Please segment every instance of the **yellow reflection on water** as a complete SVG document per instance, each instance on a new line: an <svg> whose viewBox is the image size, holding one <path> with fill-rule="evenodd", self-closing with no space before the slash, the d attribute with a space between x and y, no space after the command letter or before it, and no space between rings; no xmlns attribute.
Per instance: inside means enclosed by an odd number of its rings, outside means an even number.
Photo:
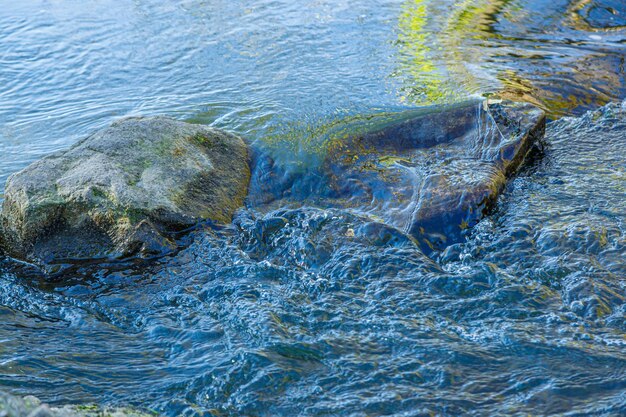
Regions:
<svg viewBox="0 0 626 417"><path fill-rule="evenodd" d="M431 49L431 45L435 45L436 41L425 28L428 16L427 7L424 0L411 0L404 5L399 20L400 29L398 43L402 58L402 72L408 73L409 80L413 83L412 87L404 90L407 95L403 98L413 102L424 103L436 103L447 100L452 93L445 83L445 77L442 73L441 68L433 60L436 55Z"/></svg>
<svg viewBox="0 0 626 417"><path fill-rule="evenodd" d="M552 118L599 106L609 101L623 98L626 91L623 56L626 27L619 25L621 21L610 22L616 26L592 27L586 19L586 13L598 4L589 0L545 0L535 1L509 0L406 0L398 20L398 70L394 75L402 81L401 98L410 104L425 105L457 101L472 95L494 96L532 103L546 110Z"/></svg>
<svg viewBox="0 0 626 417"><path fill-rule="evenodd" d="M480 48L473 45L467 45L466 39L486 40L496 34L489 26L494 22L494 17L509 0L464 0L456 2L449 2L451 6L438 9L429 0L409 0L404 5L398 21L399 27L398 41L400 56L400 74L405 80L403 99L416 104L429 104L456 101L474 93L481 92L480 83L474 67L480 63Z"/></svg>
<svg viewBox="0 0 626 417"><path fill-rule="evenodd" d="M620 24L614 26L602 27L596 27L591 25L584 17L585 9L591 8L598 5L592 0L574 0L570 5L567 13L569 17L571 24L578 29L593 32L607 32L625 30L626 25ZM616 11L613 11L614 14L620 14Z"/></svg>

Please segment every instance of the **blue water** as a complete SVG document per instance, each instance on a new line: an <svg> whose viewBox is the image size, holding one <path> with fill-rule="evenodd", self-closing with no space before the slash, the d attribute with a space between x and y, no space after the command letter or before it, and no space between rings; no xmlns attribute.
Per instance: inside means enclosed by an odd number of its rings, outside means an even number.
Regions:
<svg viewBox="0 0 626 417"><path fill-rule="evenodd" d="M0 6L0 181L50 151L65 148L90 132L125 114L163 114L233 130L253 141L286 141L298 149L326 132L335 121L362 114L449 101L470 95L496 95L533 101L558 120L547 125L546 146L508 186L494 213L479 223L463 242L426 258L411 239L394 229L344 210L301 207L261 214L243 208L230 226L195 231L191 245L174 257L120 271L104 267L50 281L3 259L0 270L0 388L21 395L33 394L53 404L86 403L142 406L170 416L381 415L626 415L626 105L604 103L624 99L625 8L617 1L512 0L422 1L303 1L213 2L103 1L96 4L28 0Z"/></svg>

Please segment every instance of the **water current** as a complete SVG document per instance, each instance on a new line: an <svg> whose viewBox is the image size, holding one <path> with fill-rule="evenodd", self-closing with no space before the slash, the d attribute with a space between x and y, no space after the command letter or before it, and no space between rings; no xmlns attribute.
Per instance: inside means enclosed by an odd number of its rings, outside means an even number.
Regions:
<svg viewBox="0 0 626 417"><path fill-rule="evenodd" d="M280 143L286 159L310 154L310 146L340 123L368 115L481 96L521 99L542 107L553 121L548 124L543 152L537 152L509 184L494 211L466 234L465 240L427 258L406 234L352 211L301 206L261 213L243 208L231 225L201 228L190 236L189 245L176 256L123 269L108 267L48 280L6 258L0 262L0 388L19 395L33 394L52 404L87 403L141 406L169 416L382 415L626 415L626 120L624 60L626 8L620 0L547 0L199 1L104 0L99 2L26 0L0 6L0 181L51 151L66 148L80 138L124 115L162 114L228 129L256 142Z"/></svg>

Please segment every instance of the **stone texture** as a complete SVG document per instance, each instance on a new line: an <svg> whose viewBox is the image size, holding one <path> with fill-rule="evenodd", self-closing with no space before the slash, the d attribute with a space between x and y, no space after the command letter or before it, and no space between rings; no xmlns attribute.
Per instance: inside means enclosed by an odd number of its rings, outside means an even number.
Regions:
<svg viewBox="0 0 626 417"><path fill-rule="evenodd" d="M463 231L478 222L493 205L506 184L507 178L516 173L536 140L544 135L545 117L543 112L529 104L509 102L495 103L473 101L455 105L422 109L381 117L372 117L367 124L347 128L353 132L328 141L325 152L315 167L295 174L266 155L255 158L254 169L264 181L253 181L249 202L263 208L294 203L349 208L391 225L416 238L426 252L442 249L461 239Z"/></svg>
<svg viewBox="0 0 626 417"><path fill-rule="evenodd" d="M33 396L20 397L4 392L0 392L0 417L143 417L156 416L156 414L144 412L129 408L105 408L94 405L69 405L61 407L51 407L46 404L42 404L40 400Z"/></svg>
<svg viewBox="0 0 626 417"><path fill-rule="evenodd" d="M234 211L243 204L249 180L248 151L242 139L234 135L208 127L190 124L163 117L138 118L123 119L79 142L68 150L54 153L8 178L0 221L2 232L2 245L9 254L17 258L42 264L61 263L69 260L124 257L136 254L147 256L166 253L176 247L175 235L205 219L223 223L230 221Z"/></svg>

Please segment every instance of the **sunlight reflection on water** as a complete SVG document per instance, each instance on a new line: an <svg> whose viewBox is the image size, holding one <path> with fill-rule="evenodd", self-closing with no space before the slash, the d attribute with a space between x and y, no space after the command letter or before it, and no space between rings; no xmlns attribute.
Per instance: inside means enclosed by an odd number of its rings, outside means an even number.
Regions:
<svg viewBox="0 0 626 417"><path fill-rule="evenodd" d="M0 286L0 388L24 395L33 394L53 403L88 402L143 405L168 415L482 415L573 413L584 415L618 415L626 413L625 299L626 207L625 107L614 104L579 118L565 118L548 125L546 153L510 183L494 214L480 222L467 239L428 259L403 232L340 209L285 208L263 215L243 209L230 227L196 232L194 244L174 257L138 270L107 270L53 282L32 278L27 266L15 273L15 264L1 259ZM577 114L624 96L624 6L620 0L523 0L229 1L47 1L27 0L0 7L0 181L43 155L68 146L95 129L125 115L157 113L234 130L249 139L292 143L294 152L326 135L341 120L361 121L364 115L488 94L534 102L554 116Z"/></svg>

